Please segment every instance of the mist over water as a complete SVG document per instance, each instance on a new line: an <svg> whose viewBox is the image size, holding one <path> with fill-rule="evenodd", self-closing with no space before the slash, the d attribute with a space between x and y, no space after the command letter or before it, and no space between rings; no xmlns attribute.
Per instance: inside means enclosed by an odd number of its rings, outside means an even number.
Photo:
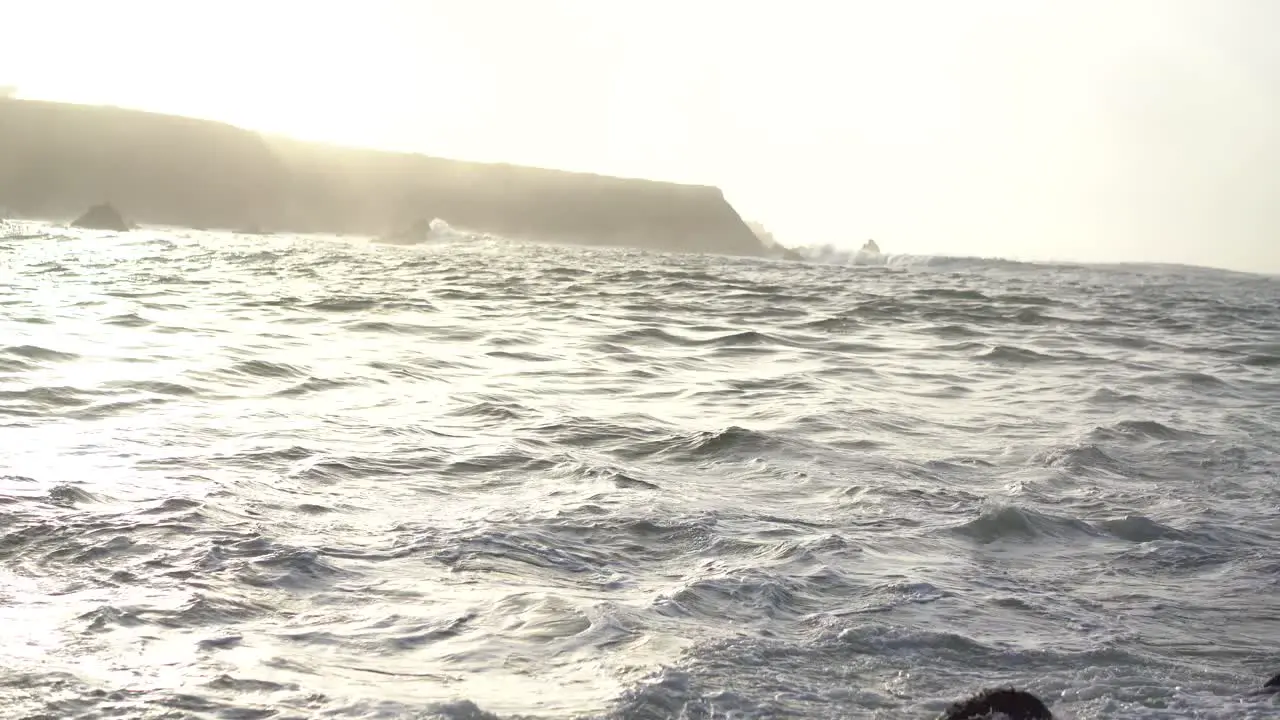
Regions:
<svg viewBox="0 0 1280 720"><path fill-rule="evenodd" d="M1277 668L1280 525L1280 279L1189 268L1058 266L941 258L870 268L518 244L492 239L393 247L351 240L144 230L121 236L10 222L0 233L0 705L10 717L107 718L925 718L978 687L1012 683L1038 693L1065 718L1275 718L1276 698L1250 695Z"/></svg>

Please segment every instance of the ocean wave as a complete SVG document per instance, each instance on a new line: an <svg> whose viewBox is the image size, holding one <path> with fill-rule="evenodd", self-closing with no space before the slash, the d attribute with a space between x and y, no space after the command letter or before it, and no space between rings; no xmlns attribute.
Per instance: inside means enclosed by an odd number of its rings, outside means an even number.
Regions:
<svg viewBox="0 0 1280 720"><path fill-rule="evenodd" d="M0 290L0 423L7 433L0 455L0 700L12 715L78 717L808 718L929 716L980 686L1013 683L1036 692L1066 717L1265 718L1275 707L1252 695L1279 640L1268 601L1276 585L1277 388L1273 378L1280 285L1271 279L1170 267L1057 265L961 258L889 256L881 267L831 267L849 259L823 250L804 263L533 245L483 238L388 246L332 237L147 230L129 238L36 231L3 240L12 282Z"/></svg>

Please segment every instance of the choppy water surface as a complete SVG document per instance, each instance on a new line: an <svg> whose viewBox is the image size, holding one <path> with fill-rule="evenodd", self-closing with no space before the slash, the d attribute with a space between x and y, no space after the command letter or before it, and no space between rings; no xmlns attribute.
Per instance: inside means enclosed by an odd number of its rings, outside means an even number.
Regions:
<svg viewBox="0 0 1280 720"><path fill-rule="evenodd" d="M924 718L977 687L1012 682L1041 694L1065 718L1262 718L1280 713L1276 698L1248 695L1280 667L1280 485L1280 280L1203 270L1045 266L941 260L898 271L475 242L397 248L337 240L137 231L125 238L11 224L0 258L0 700L7 716L202 718L408 717L799 718Z"/></svg>

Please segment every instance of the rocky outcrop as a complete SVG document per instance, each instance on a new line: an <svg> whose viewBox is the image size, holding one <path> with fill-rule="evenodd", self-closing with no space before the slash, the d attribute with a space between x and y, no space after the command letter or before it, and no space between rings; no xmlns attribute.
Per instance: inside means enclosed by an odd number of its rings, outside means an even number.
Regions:
<svg viewBox="0 0 1280 720"><path fill-rule="evenodd" d="M794 249L786 247L776 240L773 234L760 223L755 221L746 221L747 226L751 229L768 253L772 256L787 260L800 261L804 259L802 255Z"/></svg>
<svg viewBox="0 0 1280 720"><path fill-rule="evenodd" d="M0 100L0 202L28 216L65 217L108 194L138 222L224 229L268 227L276 231L379 235L408 226L418 218L442 217L456 227L520 238L677 251L759 256L771 255L717 188L628 179L499 164L481 164L416 155L343 148L263 136L220 123L120 109L17 100Z"/></svg>
<svg viewBox="0 0 1280 720"><path fill-rule="evenodd" d="M425 219L419 219L408 227L380 238L380 241L389 244L416 244L425 242L430 239L432 228L431 222Z"/></svg>
<svg viewBox="0 0 1280 720"><path fill-rule="evenodd" d="M91 207L77 219L71 223L72 227L123 232L128 232L131 228L116 209L108 202Z"/></svg>

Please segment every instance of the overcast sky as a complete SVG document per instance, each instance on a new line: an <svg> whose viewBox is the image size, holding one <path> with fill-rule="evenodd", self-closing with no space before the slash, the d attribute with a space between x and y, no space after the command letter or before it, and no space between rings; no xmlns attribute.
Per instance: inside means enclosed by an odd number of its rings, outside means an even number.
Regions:
<svg viewBox="0 0 1280 720"><path fill-rule="evenodd" d="M219 119L255 129L343 143L721 186L742 215L763 222L785 243L856 245L873 236L885 251L1077 260L1182 262L1280 273L1280 1L1254 0L622 0L0 0L0 85L16 85L21 96L119 105Z"/></svg>

